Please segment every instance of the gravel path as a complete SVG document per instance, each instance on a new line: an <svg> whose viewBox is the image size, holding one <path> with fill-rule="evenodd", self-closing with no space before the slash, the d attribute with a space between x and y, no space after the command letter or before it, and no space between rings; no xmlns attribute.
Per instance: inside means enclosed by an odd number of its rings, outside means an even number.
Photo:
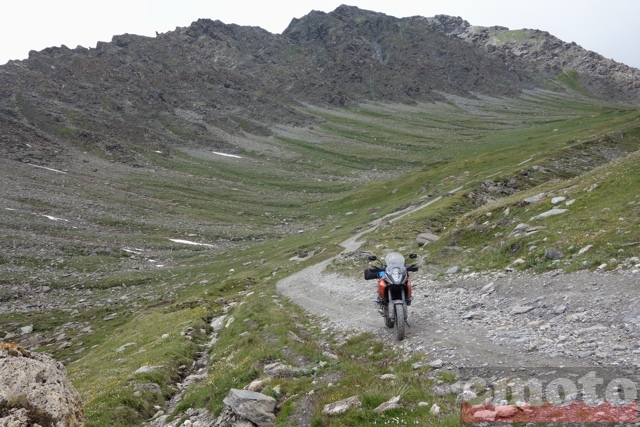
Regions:
<svg viewBox="0 0 640 427"><path fill-rule="evenodd" d="M278 291L313 314L325 318L328 327L373 333L388 342L393 342L408 353L422 351L450 365L461 367L499 366L510 367L585 366L617 366L640 367L640 297L638 293L640 274L637 262L628 269L615 272L594 272L582 271L566 275L557 271L539 275L499 272L448 275L445 281L435 281L431 273L423 271L413 274L415 300L409 310L409 325L404 342L395 342L392 329L385 329L383 321L373 303L376 291L374 282L323 272L331 260L307 268L278 282ZM358 235L343 244L346 255L356 250Z"/></svg>

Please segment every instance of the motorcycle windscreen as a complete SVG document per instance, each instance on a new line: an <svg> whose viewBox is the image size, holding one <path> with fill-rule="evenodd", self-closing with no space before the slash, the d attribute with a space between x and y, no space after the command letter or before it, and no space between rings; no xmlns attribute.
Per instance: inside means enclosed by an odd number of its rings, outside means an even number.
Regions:
<svg viewBox="0 0 640 427"><path fill-rule="evenodd" d="M392 252L385 256L385 261L387 268L387 270L391 269L395 267L404 267L405 265L405 259L403 255L397 252Z"/></svg>

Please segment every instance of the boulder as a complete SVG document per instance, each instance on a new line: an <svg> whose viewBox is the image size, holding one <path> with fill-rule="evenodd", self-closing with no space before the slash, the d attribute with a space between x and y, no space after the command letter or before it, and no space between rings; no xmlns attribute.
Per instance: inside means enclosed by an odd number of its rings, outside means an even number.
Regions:
<svg viewBox="0 0 640 427"><path fill-rule="evenodd" d="M226 315L222 315L211 320L211 326L215 332L217 332L221 330L224 326L224 322L227 317Z"/></svg>
<svg viewBox="0 0 640 427"><path fill-rule="evenodd" d="M521 306L517 306L512 309L510 313L512 315L516 315L523 314L527 313L531 311L536 307L532 306L528 306L525 305Z"/></svg>
<svg viewBox="0 0 640 427"><path fill-rule="evenodd" d="M70 427L79 426L84 426L84 410L80 396L67 377L65 367L59 362L47 355L29 352L14 344L0 343L0 400L4 409L0 413L0 426L17 426L38 424L43 426L50 425ZM29 419L29 424L19 423L24 418Z"/></svg>
<svg viewBox="0 0 640 427"><path fill-rule="evenodd" d="M564 209L554 208L550 210L540 214L531 218L531 221L548 218L548 217L562 214L569 211L568 209Z"/></svg>
<svg viewBox="0 0 640 427"><path fill-rule="evenodd" d="M438 241L440 239L437 235L427 232L419 234L416 238L416 243L420 246L424 246L424 245L429 243Z"/></svg>
<svg viewBox="0 0 640 427"><path fill-rule="evenodd" d="M593 248L593 245L588 245L582 248L578 251L577 255L581 255L585 253Z"/></svg>
<svg viewBox="0 0 640 427"><path fill-rule="evenodd" d="M567 305L565 304L561 304L557 306L556 306L552 309L552 313L556 315L559 315L564 313L567 309Z"/></svg>
<svg viewBox="0 0 640 427"><path fill-rule="evenodd" d="M436 359L438 360L431 361L429 364L429 367L436 369L442 368L444 366L444 362L440 359Z"/></svg>
<svg viewBox="0 0 640 427"><path fill-rule="evenodd" d="M338 415L344 413L351 408L361 406L362 404L358 396L352 396L352 397L326 405L324 407L322 413L328 415Z"/></svg>
<svg viewBox="0 0 640 427"><path fill-rule="evenodd" d="M155 371L158 367L156 366L151 366L146 365L142 366L135 371L134 374L138 374L151 373Z"/></svg>
<svg viewBox="0 0 640 427"><path fill-rule="evenodd" d="M252 381L247 387L245 387L247 390L255 392L259 392L271 381L270 377L265 379L261 379Z"/></svg>
<svg viewBox="0 0 640 427"><path fill-rule="evenodd" d="M530 226L528 224L524 223L519 223L515 228L510 234L512 235L519 234L526 231Z"/></svg>
<svg viewBox="0 0 640 427"><path fill-rule="evenodd" d="M495 286L494 282L490 282L481 289L481 293L484 294L490 294L494 292L495 290Z"/></svg>
<svg viewBox="0 0 640 427"><path fill-rule="evenodd" d="M153 393L152 394L162 395L162 391L161 386L155 383L145 383L143 384L136 384L134 387L134 391Z"/></svg>
<svg viewBox="0 0 640 427"><path fill-rule="evenodd" d="M523 234L528 236L536 233L542 230L546 228L542 226L529 226L529 225L525 223L520 223L510 234L510 236L518 236Z"/></svg>
<svg viewBox="0 0 640 427"><path fill-rule="evenodd" d="M550 248L545 251L545 258L549 260L558 260L562 258L563 258L564 254L563 253L556 250L557 249Z"/></svg>
<svg viewBox="0 0 640 427"><path fill-rule="evenodd" d="M271 397L260 393L247 390L231 389L228 396L223 400L224 404L230 407L235 414L242 418L250 421L259 427L271 427L275 425L275 417L274 413L276 406L276 400Z"/></svg>
<svg viewBox="0 0 640 427"><path fill-rule="evenodd" d="M457 274L459 272L459 268L458 266L454 266L450 268L445 272L445 274L450 275Z"/></svg>
<svg viewBox="0 0 640 427"><path fill-rule="evenodd" d="M291 365L286 365L279 362L275 362L264 366L263 370L266 375L272 377L277 377L290 376L295 372L299 370Z"/></svg>
<svg viewBox="0 0 640 427"><path fill-rule="evenodd" d="M525 199L524 198L523 203L526 205L534 204L539 202L545 198L546 197L546 193L540 193L536 195Z"/></svg>
<svg viewBox="0 0 640 427"><path fill-rule="evenodd" d="M381 381L382 380L393 380L397 379L397 376L394 374L384 374L380 376Z"/></svg>
<svg viewBox="0 0 640 427"><path fill-rule="evenodd" d="M377 413L382 413L386 411L398 408L400 408L403 406L398 402L400 402L401 396L396 396L394 397L388 401L381 404L373 410Z"/></svg>

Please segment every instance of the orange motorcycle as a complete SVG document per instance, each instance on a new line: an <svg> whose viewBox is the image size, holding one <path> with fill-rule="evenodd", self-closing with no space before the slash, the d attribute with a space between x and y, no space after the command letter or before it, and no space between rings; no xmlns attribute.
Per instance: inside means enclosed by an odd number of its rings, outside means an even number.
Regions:
<svg viewBox="0 0 640 427"><path fill-rule="evenodd" d="M385 321L385 326L389 328L395 328L395 336L398 341L403 340L405 335L405 325L408 325L407 320L408 317L407 308L411 303L413 299L412 294L412 286L408 273L418 271L418 264L405 265L405 259L403 255L397 252L392 252L385 256L384 264L374 255L369 257L369 261L378 261L378 265L372 265L364 271L364 276L365 280L369 280L378 279L378 296L375 301ZM417 258L417 254L410 254L408 258L413 259Z"/></svg>

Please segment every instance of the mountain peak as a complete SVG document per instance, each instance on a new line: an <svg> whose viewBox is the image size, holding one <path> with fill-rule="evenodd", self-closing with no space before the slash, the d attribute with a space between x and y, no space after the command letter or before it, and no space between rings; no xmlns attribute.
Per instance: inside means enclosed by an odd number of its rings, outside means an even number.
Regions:
<svg viewBox="0 0 640 427"><path fill-rule="evenodd" d="M432 102L453 95L472 98L480 94L495 97L515 97L527 89L543 88L601 100L640 104L640 71L606 59L573 43L566 43L544 31L473 26L461 17L446 16L399 18L344 5L328 13L316 11L293 21L282 34L273 34L263 29L200 19L188 26L153 37L126 35L114 36L110 43L100 42L95 49L50 48L30 54L30 59L0 66L1 118L13 135L23 135L26 140L42 135L55 143L63 134L83 145L88 139L107 146L112 141L125 141L154 129L175 143L224 147L225 140L211 133L214 128L224 134L242 131L267 136L274 125L307 126L320 120L296 107L303 105L342 107L367 102L398 103ZM166 131L158 116L183 130L184 134Z"/></svg>

